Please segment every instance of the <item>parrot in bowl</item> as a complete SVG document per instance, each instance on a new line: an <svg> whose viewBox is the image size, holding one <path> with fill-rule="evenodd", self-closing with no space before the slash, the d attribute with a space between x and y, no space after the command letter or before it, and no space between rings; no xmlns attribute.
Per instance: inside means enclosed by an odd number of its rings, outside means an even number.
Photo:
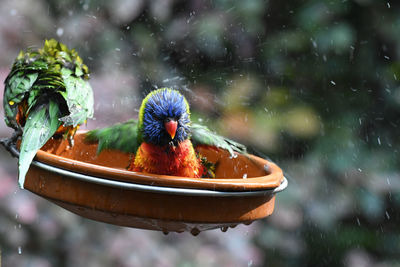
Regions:
<svg viewBox="0 0 400 267"><path fill-rule="evenodd" d="M29 49L25 51L21 51L13 64L10 73L6 76L3 100L3 104L6 124L15 130L11 138L7 141L9 145L21 138L19 160L19 186L23 188L25 176L36 153L51 137L66 137L73 146L73 137L78 127L88 119L93 117L93 92L89 82L89 68L84 64L76 51L68 49L67 46L55 40L45 40L43 48L36 50Z"/></svg>
<svg viewBox="0 0 400 267"><path fill-rule="evenodd" d="M189 177L193 178L208 177L214 177L214 165L195 151L197 146L209 146L214 148L227 150L233 156L237 153L246 153L246 146L212 132L205 126L191 122L189 105L186 99L179 91L168 88L162 88L150 92L143 100L139 111L138 120L134 119L108 127L87 132L85 138L86 142L98 142L98 153L106 149L112 149L134 154L127 170L146 173Z"/></svg>

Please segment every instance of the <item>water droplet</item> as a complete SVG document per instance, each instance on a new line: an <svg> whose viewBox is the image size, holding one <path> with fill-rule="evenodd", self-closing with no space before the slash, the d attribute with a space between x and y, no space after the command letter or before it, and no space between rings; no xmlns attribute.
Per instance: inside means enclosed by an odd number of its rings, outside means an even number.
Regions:
<svg viewBox="0 0 400 267"><path fill-rule="evenodd" d="M390 8L391 8L391 6L389 2L387 2L387 7Z"/></svg>
<svg viewBox="0 0 400 267"><path fill-rule="evenodd" d="M332 80L329 82L333 85L336 85L336 83Z"/></svg>
<svg viewBox="0 0 400 267"><path fill-rule="evenodd" d="M21 246L18 246L18 254L21 255L22 254L22 250Z"/></svg>
<svg viewBox="0 0 400 267"><path fill-rule="evenodd" d="M220 228L222 232L227 232L227 231L229 227L222 227Z"/></svg>
<svg viewBox="0 0 400 267"><path fill-rule="evenodd" d="M357 223L360 227L361 224L359 218L357 216L356 221L357 219Z"/></svg>
<svg viewBox="0 0 400 267"><path fill-rule="evenodd" d="M390 216L387 210L385 213L385 214L388 220L390 219Z"/></svg>
<svg viewBox="0 0 400 267"><path fill-rule="evenodd" d="M193 228L190 232L193 236L197 236L201 231L197 228Z"/></svg>
<svg viewBox="0 0 400 267"><path fill-rule="evenodd" d="M64 29L62 28L58 28L56 32L57 36L61 37L63 35L64 31Z"/></svg>
<svg viewBox="0 0 400 267"><path fill-rule="evenodd" d="M264 169L266 172L270 172L270 166L267 164L264 165Z"/></svg>
<svg viewBox="0 0 400 267"><path fill-rule="evenodd" d="M379 135L377 139L379 145L381 145L381 141Z"/></svg>
<svg viewBox="0 0 400 267"><path fill-rule="evenodd" d="M317 48L317 44L316 41L311 38L312 39L310 39L314 48Z"/></svg>
<svg viewBox="0 0 400 267"><path fill-rule="evenodd" d="M243 176L243 179L247 179L247 174L246 172Z"/></svg>
<svg viewBox="0 0 400 267"><path fill-rule="evenodd" d="M86 16L88 17L96 20L98 18L96 16L87 14Z"/></svg>

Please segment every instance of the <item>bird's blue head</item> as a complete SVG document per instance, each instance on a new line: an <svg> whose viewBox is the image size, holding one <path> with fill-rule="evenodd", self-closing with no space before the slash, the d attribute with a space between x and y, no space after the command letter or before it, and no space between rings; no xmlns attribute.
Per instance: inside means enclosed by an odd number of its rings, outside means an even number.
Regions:
<svg viewBox="0 0 400 267"><path fill-rule="evenodd" d="M161 146L168 145L166 144L177 146L179 142L181 142L189 138L190 130L190 113L188 103L182 94L175 90L167 88L163 88L150 92L143 101L139 113L139 135L145 142Z"/></svg>

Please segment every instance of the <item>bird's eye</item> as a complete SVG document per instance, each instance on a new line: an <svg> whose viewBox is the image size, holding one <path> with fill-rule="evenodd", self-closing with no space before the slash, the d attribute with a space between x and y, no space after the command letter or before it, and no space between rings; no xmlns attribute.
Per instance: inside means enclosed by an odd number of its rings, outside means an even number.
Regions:
<svg viewBox="0 0 400 267"><path fill-rule="evenodd" d="M172 121L177 121L181 118L177 117L166 117L168 118L164 118L163 122L164 120L164 124L165 123Z"/></svg>

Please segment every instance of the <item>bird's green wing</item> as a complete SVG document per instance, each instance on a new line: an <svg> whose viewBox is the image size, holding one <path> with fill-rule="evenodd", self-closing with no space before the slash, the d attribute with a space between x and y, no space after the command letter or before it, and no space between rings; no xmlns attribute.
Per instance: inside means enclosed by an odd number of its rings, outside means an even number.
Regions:
<svg viewBox="0 0 400 267"><path fill-rule="evenodd" d="M65 91L65 85L63 81L60 73L55 66L49 66L49 68L45 70L40 71L37 79L33 85L27 97L28 113L38 102L38 100L46 101L51 98L59 98L56 100L61 100L58 95L58 93ZM65 105L64 101L59 101L58 103Z"/></svg>
<svg viewBox="0 0 400 267"><path fill-rule="evenodd" d="M93 118L93 111L94 101L92 88L87 80L83 79L81 72L78 73L82 76L76 76L72 70L66 68L62 68L61 71L62 77L65 84L66 91L60 92L66 101L68 107L69 113L68 115L61 118L60 120L63 121L65 126L71 125L74 127L85 122L89 118Z"/></svg>
<svg viewBox="0 0 400 267"><path fill-rule="evenodd" d="M53 39L49 40L46 40L43 49L39 50L40 54L47 59L50 64L56 68L61 78L63 85L62 90L58 90L65 100L69 114L59 119L64 122L64 126L71 126L75 127L80 124L84 123L87 119L93 117L93 107L94 101L92 89L88 81L89 77L89 71L87 67L74 49L68 49L68 47L61 43Z"/></svg>
<svg viewBox="0 0 400 267"><path fill-rule="evenodd" d="M235 151L242 154L247 154L246 148L244 145L224 137L217 134L208 129L207 127L202 125L193 123L191 126L191 139L194 146L200 145L213 146L222 149L227 150L233 157Z"/></svg>
<svg viewBox="0 0 400 267"><path fill-rule="evenodd" d="M29 114L29 118L26 122L22 136L22 139L20 147L19 166L19 184L22 189L24 186L25 176L36 153L53 135L62 123L58 119L60 116L59 104L50 98L49 103L37 105L33 108L31 110Z"/></svg>
<svg viewBox="0 0 400 267"><path fill-rule="evenodd" d="M138 124L136 120L129 120L129 121L122 123L117 124L106 128L93 130L87 132L85 140L88 142L98 142L98 148L97 152L99 153L103 150L107 149L118 150L125 152L131 153L135 153L138 148L139 144L137 139L138 135L137 124Z"/></svg>
<svg viewBox="0 0 400 267"><path fill-rule="evenodd" d="M16 116L18 112L18 106L25 98L30 90L31 92L32 87L37 80L40 72L47 69L49 65L44 61L40 60L34 61L30 61L29 58L25 58L25 53L20 53L4 83L5 85L3 100L3 104L5 115L5 121L8 126L17 129L18 127L16 120Z"/></svg>

